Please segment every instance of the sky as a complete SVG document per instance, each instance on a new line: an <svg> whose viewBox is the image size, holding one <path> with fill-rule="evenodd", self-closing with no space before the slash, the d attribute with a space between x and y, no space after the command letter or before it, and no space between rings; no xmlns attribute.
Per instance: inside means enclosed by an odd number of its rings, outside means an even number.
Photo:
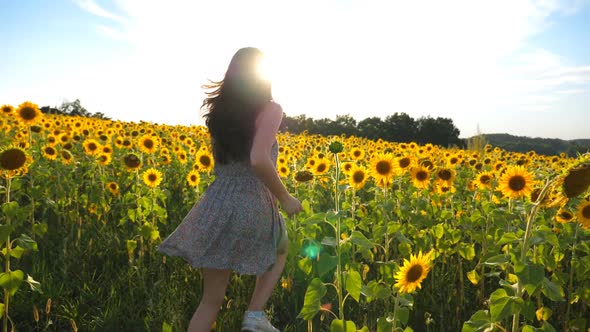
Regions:
<svg viewBox="0 0 590 332"><path fill-rule="evenodd" d="M469 137L477 133L506 133L522 136L569 139L590 138L590 0L450 0L446 1L348 0L233 0L200 1L191 0L0 0L0 104L17 105L28 100L42 106L59 106L62 102L78 99L89 112L100 112L116 120L188 125L203 124L200 107L204 96L203 83L222 78L233 54L241 47L254 46L265 52L269 63L274 97L288 116L303 115L317 119L349 114L358 121L372 116L385 117L396 112L405 113L416 119L427 116L450 118L461 132L460 137Z"/></svg>

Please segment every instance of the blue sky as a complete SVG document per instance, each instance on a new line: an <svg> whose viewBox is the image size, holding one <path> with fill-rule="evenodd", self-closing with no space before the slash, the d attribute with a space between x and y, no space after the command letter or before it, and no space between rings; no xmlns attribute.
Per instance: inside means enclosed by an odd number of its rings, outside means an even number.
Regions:
<svg viewBox="0 0 590 332"><path fill-rule="evenodd" d="M384 117L395 112L404 112L415 118L426 116L452 118L464 138L473 135L479 126L480 132L569 139L590 137L588 118L590 108L590 1L524 0L474 1L358 1L282 1L260 0L245 1L133 0L0 0L0 38L3 51L0 57L0 104L17 105L26 100L43 105L57 106L64 100L79 99L90 112L102 112L114 119L175 124L202 124L199 110L203 97L201 86L209 79L220 79L232 55L239 47L256 46L266 52L270 63L275 97L289 116L303 114L315 118L349 114L359 120L372 116Z"/></svg>

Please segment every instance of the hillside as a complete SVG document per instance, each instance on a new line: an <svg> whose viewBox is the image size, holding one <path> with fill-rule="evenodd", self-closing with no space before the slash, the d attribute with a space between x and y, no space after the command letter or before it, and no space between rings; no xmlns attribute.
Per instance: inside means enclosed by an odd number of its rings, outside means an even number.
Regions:
<svg viewBox="0 0 590 332"><path fill-rule="evenodd" d="M537 137L533 138L524 136L518 136L507 134L484 134L485 138L488 144L499 147L508 151L523 152L534 151L539 154L550 155L556 155L564 152L571 156L575 156L577 152L584 153L590 151L590 139L585 139L565 140L554 138L541 138Z"/></svg>

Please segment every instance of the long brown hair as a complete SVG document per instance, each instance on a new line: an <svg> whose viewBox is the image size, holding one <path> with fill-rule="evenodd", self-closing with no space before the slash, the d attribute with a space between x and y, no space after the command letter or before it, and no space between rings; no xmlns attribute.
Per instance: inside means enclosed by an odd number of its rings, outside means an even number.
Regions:
<svg viewBox="0 0 590 332"><path fill-rule="evenodd" d="M254 123L257 115L264 105L272 99L270 82L262 77L258 71L258 66L264 54L257 48L247 47L239 50L235 53L231 60L223 80L202 86L205 88L214 90L207 92L201 108L205 109L203 116L210 133L214 159L219 164L248 161L254 133Z"/></svg>

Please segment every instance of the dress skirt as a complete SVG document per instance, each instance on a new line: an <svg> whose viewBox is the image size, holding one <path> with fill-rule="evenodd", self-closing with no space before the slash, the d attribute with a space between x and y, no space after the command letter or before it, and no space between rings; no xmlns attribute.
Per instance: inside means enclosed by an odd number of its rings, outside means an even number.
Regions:
<svg viewBox="0 0 590 332"><path fill-rule="evenodd" d="M242 163L234 163L226 165L216 165L214 170L216 178L184 218L177 228L158 246L157 251L167 255L180 257L196 268L228 269L244 275L260 275L272 268L278 251L285 249L288 241L285 222L278 208L276 198L257 176L249 165ZM272 153L275 163L278 148L275 143Z"/></svg>

